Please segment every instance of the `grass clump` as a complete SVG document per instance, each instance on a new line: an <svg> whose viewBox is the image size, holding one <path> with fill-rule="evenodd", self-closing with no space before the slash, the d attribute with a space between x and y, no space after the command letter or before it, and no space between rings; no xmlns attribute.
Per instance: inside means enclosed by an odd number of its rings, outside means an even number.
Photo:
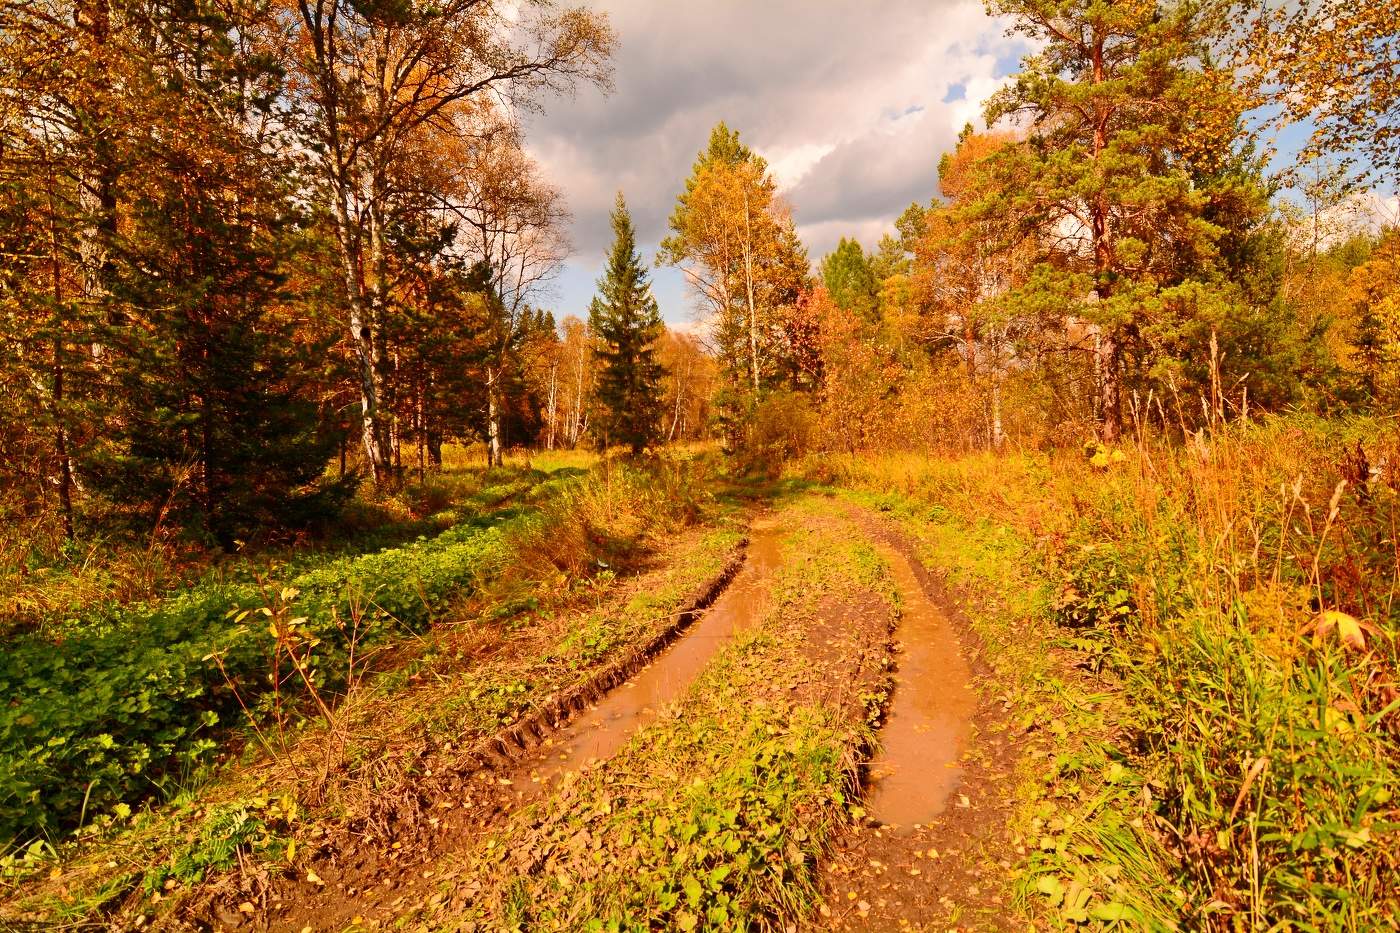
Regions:
<svg viewBox="0 0 1400 933"><path fill-rule="evenodd" d="M1028 909L1068 925L1131 923L1150 927L1368 929L1400 924L1395 837L1400 815L1392 801L1400 767L1395 608L1400 500L1391 471L1396 443L1373 425L1277 420L1194 439L1182 447L1144 443L1113 457L1023 455L934 461L907 457L824 462L820 472L884 494L930 542L932 558L958 569L978 596L979 624L993 631L1008 614L1034 622L1011 640L1026 672L997 663L1031 733L1047 732L1028 765L1031 799L1022 822L1027 845L1020 890ZM1037 646L1054 664L1029 658Z"/></svg>

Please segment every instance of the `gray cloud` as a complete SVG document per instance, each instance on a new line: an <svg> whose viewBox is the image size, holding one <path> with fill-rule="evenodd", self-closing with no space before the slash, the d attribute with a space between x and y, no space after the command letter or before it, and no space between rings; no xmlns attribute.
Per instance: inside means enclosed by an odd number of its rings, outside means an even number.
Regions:
<svg viewBox="0 0 1400 933"><path fill-rule="evenodd" d="M845 232L868 238L887 226L911 200L927 200L935 191L937 162L1018 51L1001 24L985 16L980 0L890 0L880 3L828 0L715 1L704 5L643 0L601 0L595 5L608 12L621 39L612 96L585 89L576 98L547 102L546 113L531 118L527 137L548 178L563 190L575 217L573 236L577 253L560 281L561 308L583 307L609 236L607 217L616 189L625 192L645 248L656 248L678 191L711 127L722 118L770 160L815 261ZM657 291L679 300L679 282L662 272ZM954 87L966 89L966 99L948 101Z"/></svg>

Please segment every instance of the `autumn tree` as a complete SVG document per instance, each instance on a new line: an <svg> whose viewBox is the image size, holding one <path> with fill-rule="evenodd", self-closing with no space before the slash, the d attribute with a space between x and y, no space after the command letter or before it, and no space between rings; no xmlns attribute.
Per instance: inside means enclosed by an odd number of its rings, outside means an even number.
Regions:
<svg viewBox="0 0 1400 933"><path fill-rule="evenodd" d="M247 528L291 518L323 469L328 441L308 374L322 368L281 299L281 269L302 216L294 200L295 173L279 154L288 148L272 115L282 79L259 43L272 24L261 4L128 5L103 2L61 11L30 4L5 6L7 40L0 55L6 103L15 107L0 161L5 181L28 190L26 265L43 260L10 286L7 370L30 370L29 386L44 385L41 424L53 433L52 467L63 522L71 535L79 491L149 526L159 514L198 523L225 545Z"/></svg>
<svg viewBox="0 0 1400 933"><path fill-rule="evenodd" d="M560 350L560 399L558 412L559 428L564 443L571 448L575 447L589 430L589 415L594 406L592 402L596 373L595 358L595 339L586 322L573 315L564 318L561 327L562 334Z"/></svg>
<svg viewBox="0 0 1400 933"><path fill-rule="evenodd" d="M139 54L105 0L75 5L0 4L0 190L5 208L0 213L0 316L0 376L12 401L10 418L0 416L6 449L14 452L0 469L5 488L31 505L46 504L52 492L65 536L73 537L81 481L75 473L74 454L93 433L90 420L97 407L91 388L105 329L115 321L108 294L117 217L115 185L132 120L140 123L140 101L120 94L128 69L140 76Z"/></svg>
<svg viewBox="0 0 1400 933"><path fill-rule="evenodd" d="M1240 5L1246 20L1236 52L1260 83L1264 99L1276 106L1283 120L1311 124L1314 130L1304 157L1333 156L1367 175L1367 168L1391 183L1400 177L1400 16L1392 3L1353 3L1346 0L1311 0L1282 4L1254 0Z"/></svg>
<svg viewBox="0 0 1400 933"><path fill-rule="evenodd" d="M628 445L635 456L657 438L661 412L661 380L664 374L656 356L655 344L664 329L656 300L651 293L648 277L636 248L635 231L623 197L619 191L611 218L614 239L598 291L590 307L589 326L595 337L597 366L595 397L600 413L595 426L604 447L614 443Z"/></svg>
<svg viewBox="0 0 1400 933"><path fill-rule="evenodd" d="M1017 232L1008 219L992 160L1006 149L1020 145L1011 133L975 134L969 126L961 135L956 149L940 161L940 189L946 201L919 213L913 250L915 285L921 312L915 334L933 348L955 347L968 385L980 398L984 417L981 435L986 445L999 450L1004 444L1003 385L1010 369L1027 348L1025 338L1033 334L1043 338L1056 324L1012 300L1011 291L1025 284L1036 240Z"/></svg>
<svg viewBox="0 0 1400 933"><path fill-rule="evenodd" d="M1355 297L1352 311L1357 323L1354 341L1366 399L1380 411L1393 411L1400 402L1400 231L1392 228L1382 235L1366 261L1352 271L1351 286Z"/></svg>
<svg viewBox="0 0 1400 933"><path fill-rule="evenodd" d="M115 188L123 211L108 289L123 326L108 330L100 381L104 413L101 434L84 457L84 473L112 501L153 513L161 509L191 513L224 546L257 527L276 523L294 509L293 500L313 494L334 440L320 429L321 411L303 387L321 364L294 332L296 320L281 303L282 259L292 247L289 233L298 220L285 179L291 176L270 135L259 138L259 95L276 85L259 58L238 53L235 30L249 27L209 7L187 18L183 11L165 11L147 35L144 107L164 133L128 146L126 167Z"/></svg>
<svg viewBox="0 0 1400 933"><path fill-rule="evenodd" d="M711 325L710 332L725 378L716 403L730 444L737 443L763 392L789 375L785 324L808 287L809 263L787 208L778 198L765 161L740 140L739 134L722 123L714 127L707 148L699 154L670 219L670 235L662 241L659 262L680 266L706 309Z"/></svg>
<svg viewBox="0 0 1400 933"><path fill-rule="evenodd" d="M479 0L450 0L445 4L359 3L346 0L298 0L290 57L300 70L291 109L336 235L344 281L347 331L360 368L363 447L376 481L387 475L390 426L380 410L382 371L380 336L388 297L387 240L394 181L425 135L468 138L499 123L499 99L516 109L534 107L543 93L565 89L580 81L606 83L614 38L604 18L583 9L560 9L544 0L514 6Z"/></svg>
<svg viewBox="0 0 1400 933"><path fill-rule="evenodd" d="M768 346L774 322L780 308L797 299L807 274L807 261L788 214L776 197L776 186L768 172L766 161L741 141L739 134L720 122L713 130L707 148L699 154L670 219L670 235L661 242L660 262L681 266L688 280L712 313L721 357L734 385L746 384L757 395L773 365Z"/></svg>
<svg viewBox="0 0 1400 933"><path fill-rule="evenodd" d="M502 459L502 417L511 400L509 389L521 381L521 351L536 327L536 300L570 251L566 230L570 218L559 192L540 178L535 164L524 152L518 135L508 129L498 133L490 146L468 146L454 164L451 183L443 187L442 207L458 224L456 247L486 275L484 286L493 297L482 371L486 408L486 434L490 461L498 466Z"/></svg>
<svg viewBox="0 0 1400 933"><path fill-rule="evenodd" d="M696 336L667 327L658 343L657 356L665 375L663 382L663 420L666 442L696 440L706 436L710 414L710 401L715 388L716 374L715 361Z"/></svg>

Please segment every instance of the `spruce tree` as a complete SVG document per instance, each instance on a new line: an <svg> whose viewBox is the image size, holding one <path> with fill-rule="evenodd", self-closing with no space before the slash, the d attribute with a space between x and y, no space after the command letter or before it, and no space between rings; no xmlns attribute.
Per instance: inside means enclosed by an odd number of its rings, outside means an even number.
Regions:
<svg viewBox="0 0 1400 933"><path fill-rule="evenodd" d="M825 257L821 264L822 280L833 300L839 307L858 314L872 321L877 315L879 307L879 283L872 269L870 260L857 240L842 237L836 249Z"/></svg>
<svg viewBox="0 0 1400 933"><path fill-rule="evenodd" d="M651 292L649 281L636 248L634 227L620 191L611 217L615 237L604 275L599 282L599 295L592 300L588 322L597 342L598 372L595 395L600 411L595 423L602 444L626 444L635 455L658 436L661 412L663 369L656 359L655 342L664 330L657 303Z"/></svg>
<svg viewBox="0 0 1400 933"><path fill-rule="evenodd" d="M291 167L272 147L275 137L256 138L237 114L254 106L247 88L274 84L279 78L268 64L244 55L230 38L244 25L198 9L159 21L174 47L188 51L138 60L129 80L143 89L141 114L162 132L126 143L118 186L122 216L103 290L112 321L103 329L100 379L92 390L104 413L94 438L75 453L79 475L89 489L101 494L139 526L160 522L164 516L201 528L222 547L232 547L239 538L278 526L295 526L323 516L351 487L319 481L337 440L326 428L323 403L310 389L318 384L324 350L303 327L303 311L289 305L284 268L294 247L298 217L287 181Z"/></svg>

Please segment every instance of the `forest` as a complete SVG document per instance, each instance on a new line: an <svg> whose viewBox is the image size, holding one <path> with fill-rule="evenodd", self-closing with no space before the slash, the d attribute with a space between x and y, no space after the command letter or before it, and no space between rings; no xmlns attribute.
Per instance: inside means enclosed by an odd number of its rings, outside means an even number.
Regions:
<svg viewBox="0 0 1400 933"><path fill-rule="evenodd" d="M587 301L559 300L580 228L530 133L539 120L625 88L621 51L654 41L601 0L0 0L0 407L0 930L1280 930L1384 930L1400 925L1400 170L1400 7L1329 0L995 0L970 4L1021 50L947 150L919 153L937 172L876 240L852 228L821 256L778 156L728 119L673 143L695 157L654 204L631 166L611 165L601 271ZM664 282L681 282L688 307L663 306Z"/></svg>

